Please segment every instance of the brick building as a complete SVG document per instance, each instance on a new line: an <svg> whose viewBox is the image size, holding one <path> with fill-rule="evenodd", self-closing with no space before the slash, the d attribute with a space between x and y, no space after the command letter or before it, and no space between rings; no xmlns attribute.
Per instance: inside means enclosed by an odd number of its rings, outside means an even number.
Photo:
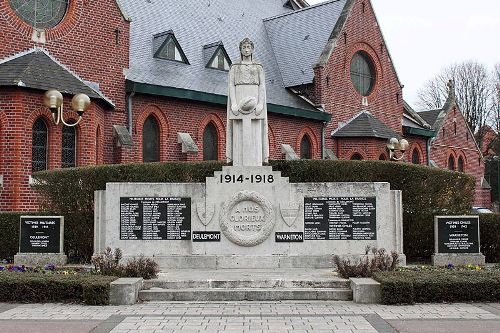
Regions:
<svg viewBox="0 0 500 333"><path fill-rule="evenodd" d="M453 169L473 174L478 180L476 205L487 206L486 191L481 186L484 167L481 154L450 94L449 102L442 110L417 113L403 101L402 88L369 0L333 0L311 7L303 0L178 0L152 1L114 0L92 1L81 0L45 1L31 1L0 0L0 151L0 173L2 180L0 191L0 211L24 211L36 209L36 198L30 188L31 173L37 170L98 164L182 160L224 159L228 68L239 56L238 43L246 36L255 42L255 55L265 68L268 102L270 154L272 159L291 157L294 151L301 158L389 159L385 148L388 138L406 138L411 143L406 158L410 162L448 168L453 157ZM41 102L47 89L56 89L63 93L67 120L75 122L79 116L70 110L72 96L84 91L93 101L80 124L72 128L53 125L51 113Z"/></svg>

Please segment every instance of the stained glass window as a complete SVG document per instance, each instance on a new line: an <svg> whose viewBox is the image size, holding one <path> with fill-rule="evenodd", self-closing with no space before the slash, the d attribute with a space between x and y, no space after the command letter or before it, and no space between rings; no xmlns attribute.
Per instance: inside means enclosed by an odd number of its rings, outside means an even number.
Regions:
<svg viewBox="0 0 500 333"><path fill-rule="evenodd" d="M205 128L203 135L203 160L218 160L218 138L217 131L213 123L209 123Z"/></svg>
<svg viewBox="0 0 500 333"><path fill-rule="evenodd" d="M304 135L301 141L300 148L300 158L303 159L310 159L312 158L312 154L311 143L307 135Z"/></svg>
<svg viewBox="0 0 500 333"><path fill-rule="evenodd" d="M448 169L452 171L456 170L455 169L455 160L453 156L451 155L450 154L448 161Z"/></svg>
<svg viewBox="0 0 500 333"><path fill-rule="evenodd" d="M420 155L417 149L414 149L412 153L412 163L415 164L420 164Z"/></svg>
<svg viewBox="0 0 500 333"><path fill-rule="evenodd" d="M46 124L42 119L38 119L34 124L32 130L32 171L34 172L48 169L47 168L47 156L48 148L47 150L48 134L48 130Z"/></svg>
<svg viewBox="0 0 500 333"><path fill-rule="evenodd" d="M75 127L70 127L64 126L62 130L62 151L61 164L62 168L76 167L76 131Z"/></svg>
<svg viewBox="0 0 500 333"><path fill-rule="evenodd" d="M374 84L375 80L375 71L373 63L370 57L366 52L360 51L355 54L352 59L350 69L351 80L354 86L359 93L363 96L368 96L373 89Z"/></svg>
<svg viewBox="0 0 500 333"><path fill-rule="evenodd" d="M54 27L61 22L67 12L68 4L68 0L9 0L10 6L23 21L36 28L42 29Z"/></svg>
<svg viewBox="0 0 500 333"><path fill-rule="evenodd" d="M363 157L358 153L356 153L351 156L351 160L355 160L359 161L363 160Z"/></svg>
<svg viewBox="0 0 500 333"><path fill-rule="evenodd" d="M150 115L144 123L143 130L143 162L160 162L160 130L159 125L156 119L153 115Z"/></svg>
<svg viewBox="0 0 500 333"><path fill-rule="evenodd" d="M460 156L458 160L458 171L460 172L464 172L464 161L462 157Z"/></svg>

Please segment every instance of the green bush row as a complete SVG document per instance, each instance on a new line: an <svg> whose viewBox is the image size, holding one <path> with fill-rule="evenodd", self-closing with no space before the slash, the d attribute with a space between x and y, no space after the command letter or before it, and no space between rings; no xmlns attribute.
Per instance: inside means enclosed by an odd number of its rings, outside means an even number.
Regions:
<svg viewBox="0 0 500 333"><path fill-rule="evenodd" d="M1 266L1 261L6 260L12 263L14 255L18 252L19 248L19 226L21 213L0 213L0 264Z"/></svg>
<svg viewBox="0 0 500 333"><path fill-rule="evenodd" d="M473 199L475 184L474 179L466 174L408 164L377 161L327 161L317 160L285 161L270 161L273 170L282 171L282 176L289 177L291 182L389 182L393 190L402 190L404 217L404 251L408 258L429 257L433 252L433 215L462 214L469 212ZM44 198L43 209L65 215L85 213L80 217L82 221L93 223L87 215L93 212L94 190L104 190L107 182L204 182L206 177L210 177L225 164L221 162L200 162L196 163L178 162L161 163L118 165L107 165L41 172L34 175L41 182L37 188ZM93 230L89 227L83 229Z"/></svg>
<svg viewBox="0 0 500 333"><path fill-rule="evenodd" d="M382 301L383 304L406 304L440 302L496 302L500 301L500 271L469 271L442 270L438 271L424 271L380 272L375 274L374 278L381 283Z"/></svg>
<svg viewBox="0 0 500 333"><path fill-rule="evenodd" d="M69 275L30 273L22 273L0 272L0 302L36 303L55 302L84 302L89 305L105 305L109 304L110 283L118 278L115 277L91 275Z"/></svg>
<svg viewBox="0 0 500 333"><path fill-rule="evenodd" d="M480 239L481 251L483 255L485 255L487 262L496 263L500 263L500 214L480 214Z"/></svg>

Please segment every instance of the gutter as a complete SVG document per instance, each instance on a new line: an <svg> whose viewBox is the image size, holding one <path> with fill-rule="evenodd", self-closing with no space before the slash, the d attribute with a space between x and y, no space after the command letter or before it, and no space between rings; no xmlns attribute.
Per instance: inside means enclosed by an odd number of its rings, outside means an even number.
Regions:
<svg viewBox="0 0 500 333"><path fill-rule="evenodd" d="M128 127L129 133L131 136L132 138L132 131L133 125L132 114L133 116L132 107L132 100L135 95L135 91L133 91L128 95L127 99L127 103L128 123Z"/></svg>

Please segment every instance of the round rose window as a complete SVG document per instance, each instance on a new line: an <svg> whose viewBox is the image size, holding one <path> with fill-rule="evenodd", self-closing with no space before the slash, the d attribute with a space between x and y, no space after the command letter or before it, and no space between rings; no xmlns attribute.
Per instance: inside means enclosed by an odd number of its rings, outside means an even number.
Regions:
<svg viewBox="0 0 500 333"><path fill-rule="evenodd" d="M352 59L350 68L351 80L354 86L359 93L363 96L369 96L373 89L375 81L375 67L369 55L365 51L360 51L355 54Z"/></svg>
<svg viewBox="0 0 500 333"><path fill-rule="evenodd" d="M32 26L39 29L52 28L61 22L65 15L68 7L68 0L8 0L11 7L22 20Z"/></svg>

